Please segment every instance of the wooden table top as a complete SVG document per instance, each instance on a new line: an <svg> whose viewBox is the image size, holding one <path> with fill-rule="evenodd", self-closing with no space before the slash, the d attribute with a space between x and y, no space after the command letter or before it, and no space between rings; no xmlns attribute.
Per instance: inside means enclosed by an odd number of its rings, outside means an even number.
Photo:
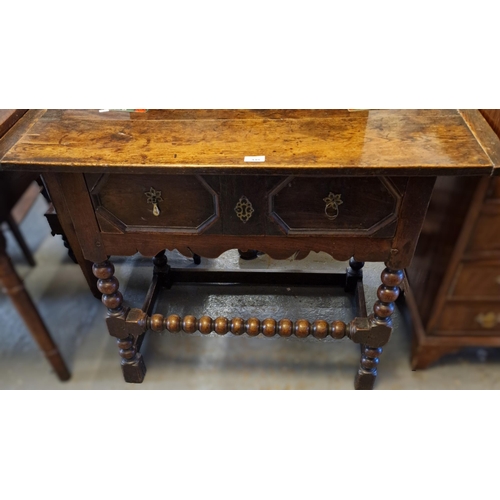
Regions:
<svg viewBox="0 0 500 500"><path fill-rule="evenodd" d="M28 110L24 109L0 109L0 138L16 123L18 119L22 117Z"/></svg>
<svg viewBox="0 0 500 500"><path fill-rule="evenodd" d="M27 188L36 178L38 174L26 172L0 172L0 222L6 220L12 209ZM0 109L0 138L6 134L27 111L22 109Z"/></svg>
<svg viewBox="0 0 500 500"><path fill-rule="evenodd" d="M375 110L351 112L347 110L150 110L145 113L133 113L117 111L103 112L96 110L29 110L0 142L0 170L26 170L67 172L192 173L298 173L315 175L329 173L340 175L490 175L500 164L500 141L477 110ZM245 156L265 156L265 162L253 163L245 162Z"/></svg>

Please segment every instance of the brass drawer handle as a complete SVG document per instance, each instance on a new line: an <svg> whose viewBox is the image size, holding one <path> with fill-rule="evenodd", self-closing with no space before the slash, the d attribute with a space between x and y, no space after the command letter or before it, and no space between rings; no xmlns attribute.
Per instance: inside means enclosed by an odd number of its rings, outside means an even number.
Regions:
<svg viewBox="0 0 500 500"><path fill-rule="evenodd" d="M491 311L487 313L481 313L477 315L475 319L483 328L490 329L494 328L500 321L500 316L495 313Z"/></svg>
<svg viewBox="0 0 500 500"><path fill-rule="evenodd" d="M160 215L160 210L158 204L158 203L163 201L162 197L161 196L161 191L157 191L152 187L151 187L149 192L143 193L146 195L148 204L153 204L153 213L156 217Z"/></svg>
<svg viewBox="0 0 500 500"><path fill-rule="evenodd" d="M245 224L251 217L254 212L254 209L250 201L245 196L241 196L239 200L234 209L239 219Z"/></svg>
<svg viewBox="0 0 500 500"><path fill-rule="evenodd" d="M334 220L338 217L339 213L339 205L343 204L343 201L341 199L341 194L335 194L330 192L328 197L323 199L326 204L325 209L325 213L326 217L330 220Z"/></svg>

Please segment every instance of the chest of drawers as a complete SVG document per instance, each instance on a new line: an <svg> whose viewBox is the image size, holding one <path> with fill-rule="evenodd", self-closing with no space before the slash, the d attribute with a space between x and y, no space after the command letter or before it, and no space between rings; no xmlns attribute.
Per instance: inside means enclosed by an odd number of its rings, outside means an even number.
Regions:
<svg viewBox="0 0 500 500"><path fill-rule="evenodd" d="M436 184L413 263L407 271L411 288L407 294L407 301L412 313L414 330L413 337L412 364L415 369L426 368L445 354L454 353L465 347L500 347L500 177L483 177L478 178L440 178ZM481 110L496 133L500 134L500 110Z"/></svg>
<svg viewBox="0 0 500 500"><path fill-rule="evenodd" d="M94 263L94 272L108 312L107 323L110 334L117 338L126 381L142 382L146 371L139 347L146 330L161 330L227 334L333 337L347 337L361 345L362 355L355 383L358 388L372 388L377 372L378 358L392 331L391 317L405 268L410 264L437 175L491 175L499 160L498 140L477 112L450 110L382 110L351 113L346 110L151 110L144 114L74 110L32 111L16 130L9 143L0 148L0 167L11 170L32 170L41 171L58 213L68 214L65 232L74 230L86 259ZM186 256L199 255L215 259L224 251L235 248L243 250L258 249L274 258L303 257L312 251L324 251L339 260L350 260L346 289L362 291L358 281L364 261L384 262L386 266L371 315L362 314L347 325L333 318L268 318L264 310L261 318L218 318L149 314L159 284L179 274L168 267L163 251L177 249ZM108 255L131 255L136 253L155 258L152 287L143 309L129 308L124 301Z"/></svg>

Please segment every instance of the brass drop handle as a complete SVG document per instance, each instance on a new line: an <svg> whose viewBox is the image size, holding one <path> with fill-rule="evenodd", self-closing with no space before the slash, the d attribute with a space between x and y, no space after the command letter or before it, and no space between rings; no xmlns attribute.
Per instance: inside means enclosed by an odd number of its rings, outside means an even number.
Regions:
<svg viewBox="0 0 500 500"><path fill-rule="evenodd" d="M324 212L326 216L329 220L334 220L338 217L339 213L339 206L344 203L341 199L341 194L335 194L330 192L328 196L322 200L326 203Z"/></svg>
<svg viewBox="0 0 500 500"><path fill-rule="evenodd" d="M161 191L156 191L152 186L149 191L143 194L145 194L146 195L148 204L153 204L153 215L157 216L157 218L160 214L160 210L158 204L158 203L163 201L162 197L161 196Z"/></svg>
<svg viewBox="0 0 500 500"><path fill-rule="evenodd" d="M499 320L499 315L491 311L490 312L478 314L475 319L483 328L490 329L494 328L500 321Z"/></svg>

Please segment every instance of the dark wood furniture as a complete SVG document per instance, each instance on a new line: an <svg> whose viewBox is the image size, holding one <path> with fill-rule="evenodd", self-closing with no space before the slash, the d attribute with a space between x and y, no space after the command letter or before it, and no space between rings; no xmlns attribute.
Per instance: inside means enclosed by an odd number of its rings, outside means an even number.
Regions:
<svg viewBox="0 0 500 500"><path fill-rule="evenodd" d="M0 230L0 283L3 289L10 297L12 302L45 356L61 381L70 379L70 374L53 340L37 310L21 279L16 272L6 251L6 239ZM31 265L35 264L32 256L11 214L12 209L26 190L37 178L39 174L27 172L0 172L0 224L4 221L8 222L28 261ZM17 120L23 116L26 110L0 110L0 136L7 134L9 129L14 126Z"/></svg>
<svg viewBox="0 0 500 500"><path fill-rule="evenodd" d="M405 298L411 314L413 327L412 358L412 369L424 369L446 354L454 353L465 347L500 347L500 178L484 176L477 178L438 178L413 261L407 272L410 288L405 290ZM500 110L480 110L495 132L500 136Z"/></svg>
<svg viewBox="0 0 500 500"><path fill-rule="evenodd" d="M499 140L477 111L437 110L383 110L352 112L341 110L153 110L146 113L100 112L89 110L30 110L8 139L0 143L0 163L2 170L41 172L65 232L76 236L85 258L94 263L93 270L107 310L108 333L117 338L125 381L142 382L146 368L139 348L147 330L234 334L348 338L361 346L362 355L354 387L372 389L377 373L378 358L392 331L391 317L403 277L403 269L410 264L437 175L491 175L500 158ZM235 277L169 269L163 250L174 248L188 256L216 257L228 249L259 250L274 258L303 257L311 251L325 251L338 260L352 260L344 279L348 292L358 291L358 316L348 324L333 318L266 318L240 318L236 312L234 318L167 314L151 314L159 287L181 280L223 282ZM137 253L155 258L152 284L142 308L130 308L123 300L109 255L131 255ZM386 263L372 314L366 316L360 278L364 260ZM262 281L265 277L242 273L238 282ZM286 275L274 276L272 281L297 279ZM298 279L307 282L320 279L303 274Z"/></svg>
<svg viewBox="0 0 500 500"><path fill-rule="evenodd" d="M6 222L20 247L26 259L31 266L35 265L34 258L19 229L16 221L11 212L11 210L29 186L33 181L33 174L29 173L17 174L15 183L11 182L7 189L6 180L6 175L0 175L0 185L4 185L0 199L0 222ZM15 109L11 110L0 110L0 138L15 124L17 120L25 114L28 110L20 110Z"/></svg>

